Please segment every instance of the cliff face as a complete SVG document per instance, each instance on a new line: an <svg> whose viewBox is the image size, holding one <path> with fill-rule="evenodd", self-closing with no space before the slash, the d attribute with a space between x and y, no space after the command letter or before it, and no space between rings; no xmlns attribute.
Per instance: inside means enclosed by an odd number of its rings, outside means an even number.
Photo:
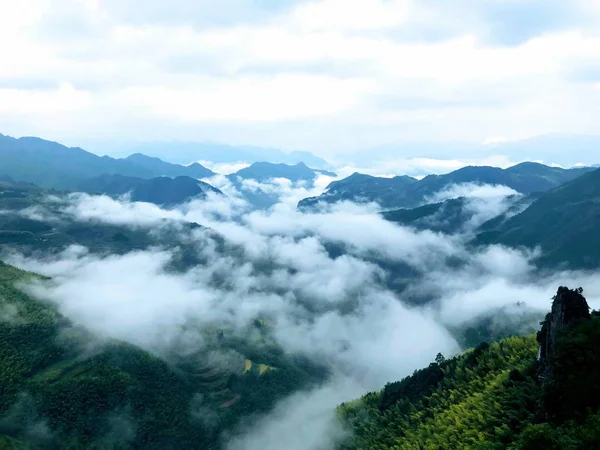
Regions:
<svg viewBox="0 0 600 450"><path fill-rule="evenodd" d="M590 319L589 306L585 298L582 294L583 290L582 288L572 290L566 287L560 287L557 293L553 298L553 302L551 312L547 314L540 331L537 336L538 343L540 344L539 359L542 366L541 378L546 382L550 380L552 372L552 358L555 349L557 337L560 331L581 320Z"/></svg>

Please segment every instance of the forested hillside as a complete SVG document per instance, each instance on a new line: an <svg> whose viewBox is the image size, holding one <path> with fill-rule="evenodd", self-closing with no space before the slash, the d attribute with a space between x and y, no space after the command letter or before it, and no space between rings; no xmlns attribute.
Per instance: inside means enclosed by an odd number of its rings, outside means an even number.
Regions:
<svg viewBox="0 0 600 450"><path fill-rule="evenodd" d="M101 340L67 320L53 307L28 295L24 289L27 284L45 281L42 277L25 272L0 262L0 448L31 449L135 448L155 449L216 448L223 433L235 425L244 415L269 410L278 399L323 378L326 372L307 361L287 359L277 348L228 335L227 330L206 330L203 351L184 355L168 351L158 356L123 342ZM211 357L216 351L221 355L217 365ZM266 331L259 323L254 334Z"/></svg>
<svg viewBox="0 0 600 450"><path fill-rule="evenodd" d="M560 288L554 299L553 307L537 336L513 337L490 344L484 343L460 356L447 360L440 354L433 363L401 381L390 383L381 391L367 394L362 399L340 405L338 415L352 431L351 438L339 447L346 449L506 449L554 449L558 450L595 449L600 446L600 369L600 355L597 351L600 341L600 322L594 313L590 316L588 306L580 290Z"/></svg>
<svg viewBox="0 0 600 450"><path fill-rule="evenodd" d="M598 224L600 220L600 170L595 170L543 194L521 213L507 219L500 217L491 221L483 226L475 243L484 245L499 244L515 247L540 247L543 251L537 263L544 266L554 266L563 265L573 269L596 269L600 263L600 236L598 232Z"/></svg>

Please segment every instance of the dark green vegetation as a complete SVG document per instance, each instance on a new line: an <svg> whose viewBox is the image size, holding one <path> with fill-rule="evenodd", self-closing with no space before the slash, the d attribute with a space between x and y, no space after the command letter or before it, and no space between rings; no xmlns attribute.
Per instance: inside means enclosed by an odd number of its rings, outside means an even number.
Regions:
<svg viewBox="0 0 600 450"><path fill-rule="evenodd" d="M94 194L106 194L112 196L118 196L129 194L131 201L147 202L159 205L170 206L180 204L195 198L202 199L210 192L222 195L221 191L208 184L190 177L178 176L174 178L162 177L147 179L117 175L101 175L101 176L83 181L78 186L78 190Z"/></svg>
<svg viewBox="0 0 600 450"><path fill-rule="evenodd" d="M556 450L597 449L600 445L600 355L597 350L600 343L600 321L595 313L591 315L581 290L571 290L561 287L554 299L553 306L537 336L513 337L490 344L484 343L460 356L447 360L441 355L429 366L398 382L390 383L381 391L370 393L359 400L341 405L338 414L353 432L352 438L340 446L345 449L478 449L545 449ZM537 355L541 344L542 353L539 361Z"/></svg>
<svg viewBox="0 0 600 450"><path fill-rule="evenodd" d="M198 174L207 174L211 172L198 164L187 167L167 163L138 155L134 155L127 159L116 159L105 156L101 157L79 148L69 148L57 143L33 137L29 137L17 139L0 134L0 159L2 163L0 174L7 175L13 180L29 182L45 188L51 188L63 190L76 190L81 182L87 179L106 174L117 174L129 177L134 177L147 179L162 176L187 176L194 177Z"/></svg>
<svg viewBox="0 0 600 450"><path fill-rule="evenodd" d="M524 247L533 248L540 246L543 252L538 261L538 265L555 267L562 265L572 269L577 268L590 269L600 266L600 234L597 227L600 222L600 170L595 170L542 195L523 212L511 218L499 217L482 226L481 232L475 242L479 244L502 244L513 247Z"/></svg>
<svg viewBox="0 0 600 450"><path fill-rule="evenodd" d="M236 425L241 417L251 412L258 413L270 409L277 400L324 378L324 371L307 361L287 357L277 348L230 336L223 330L207 330L202 351L181 356L175 351L156 356L131 345L115 341L101 342L85 331L74 326L52 306L36 300L22 289L28 283L52 282L0 263L0 444L6 448L61 449L104 448L139 449L218 448L222 434ZM253 335L266 333L266 328L257 325ZM249 371L247 360L258 369Z"/></svg>
<svg viewBox="0 0 600 450"><path fill-rule="evenodd" d="M325 193L318 197L304 199L299 204L299 208L310 208L316 206L319 202L330 203L345 200L357 202L376 202L385 209L418 207L430 197L451 185L463 183L471 183L504 185L524 194L546 191L576 178L594 169L584 168L566 170L535 163L523 163L505 170L492 167L466 167L444 175L430 175L419 181L410 177L379 178L361 174L355 174L345 179L331 183Z"/></svg>

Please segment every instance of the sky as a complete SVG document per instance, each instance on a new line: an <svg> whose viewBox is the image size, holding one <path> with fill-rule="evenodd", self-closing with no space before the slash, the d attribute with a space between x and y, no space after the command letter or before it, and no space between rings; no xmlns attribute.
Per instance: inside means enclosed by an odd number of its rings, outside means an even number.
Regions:
<svg viewBox="0 0 600 450"><path fill-rule="evenodd" d="M146 0L0 0L0 39L5 43L0 51L0 132L16 136L36 135L74 145L88 145L91 149L127 142L162 140L212 141L306 150L328 157L408 141L495 143L551 133L599 134L597 119L600 115L600 1L585 0L321 0L315 1L297 0Z"/></svg>

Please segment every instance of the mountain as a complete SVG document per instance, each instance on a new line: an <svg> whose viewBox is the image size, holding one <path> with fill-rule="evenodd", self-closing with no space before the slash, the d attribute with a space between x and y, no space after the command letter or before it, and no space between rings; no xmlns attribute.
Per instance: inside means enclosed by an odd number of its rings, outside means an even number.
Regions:
<svg viewBox="0 0 600 450"><path fill-rule="evenodd" d="M391 178L376 177L359 173L355 173L345 179L333 182L328 185L326 192L318 197L312 197L300 201L298 206L302 210L309 210L315 207L321 202L330 203L334 203L340 201L350 201L360 203L376 202L384 208L397 208L409 204L416 207L416 204L410 198L413 187L418 184L418 180L414 178L406 176L399 176Z"/></svg>
<svg viewBox="0 0 600 450"><path fill-rule="evenodd" d="M0 135L0 157L2 161L2 172L17 180L31 182L47 188L68 189L73 188L80 180L106 173L118 173L129 176L149 177L153 175L151 171L127 161L98 156L79 148L69 148L57 143L33 137L27 137L16 139L6 136Z"/></svg>
<svg viewBox="0 0 600 450"><path fill-rule="evenodd" d="M408 177L381 178L356 173L346 179L334 182L329 185L325 193L318 197L303 199L298 206L303 209L309 209L316 206L320 202L331 203L343 200L358 202L377 202L384 209L413 208L421 205L435 194L452 185L468 183L502 185L507 186L521 193L526 194L547 190L569 181L594 169L591 168L563 169L530 162L504 169L478 166L469 166L444 175L430 175L420 180Z"/></svg>
<svg viewBox="0 0 600 450"><path fill-rule="evenodd" d="M310 166L321 168L328 168L329 164L325 160L307 152L300 152L296 151L288 154L280 150L253 146L235 146L209 142L190 142L177 141L173 142L153 142L141 144L133 147L133 151L156 157L169 159L182 164L186 164L193 161L209 161L217 163L231 163L242 162L251 163L263 161L268 161L273 163L296 164L302 162Z"/></svg>
<svg viewBox="0 0 600 450"><path fill-rule="evenodd" d="M174 178L162 177L147 179L117 175L101 175L101 176L82 181L77 186L78 190L85 192L99 194L106 194L112 196L118 196L129 194L132 201L138 201L170 206L182 203L193 198L205 198L209 192L223 195L221 191L204 182L189 177L179 176Z"/></svg>
<svg viewBox="0 0 600 450"><path fill-rule="evenodd" d="M496 220L482 226L482 230L475 242L479 244L501 244L513 247L527 247L532 249L539 246L543 252L538 262L542 265L555 266L563 264L570 268L597 268L600 264L600 235L597 230L600 222L600 170L597 169L542 195L523 212L506 220Z"/></svg>
<svg viewBox="0 0 600 450"><path fill-rule="evenodd" d="M534 193L526 196L514 195L504 197L500 196L496 198L470 198L462 197L450 199L439 203L431 203L418 207L384 211L380 214L384 219L401 225L414 227L419 230L429 230L451 234L466 232L480 232L495 223L500 223L520 213L532 204L542 194Z"/></svg>
<svg viewBox="0 0 600 450"><path fill-rule="evenodd" d="M101 157L80 148L70 148L57 143L34 137L25 137L17 139L8 136L0 135L0 158L2 162L1 173L15 180L30 182L45 188L53 188L63 190L75 190L81 181L102 175L111 174L149 179L155 177L166 175L165 170L171 177L178 174L191 176L210 173L200 166L187 167L170 164L136 155L130 159L116 159L105 156Z"/></svg>
<svg viewBox="0 0 600 450"><path fill-rule="evenodd" d="M389 383L380 391L370 393L358 400L342 404L338 409L338 416L349 430L349 438L339 447L347 450L368 448L427 449L511 449L516 450L539 449L569 450L598 448L600 441L600 385L596 382L600 374L600 355L596 350L600 342L600 320L597 313L591 315L581 289L572 290L561 286L553 299L552 310L547 316L538 335L508 338L492 344L484 343L462 355L447 360L441 354L427 367L400 381Z"/></svg>
<svg viewBox="0 0 600 450"><path fill-rule="evenodd" d="M175 177L182 176L186 176L198 179L212 177L215 173L209 169L197 163L190 164L189 166L184 166L176 164L172 164L155 157L150 157L140 153L135 153L124 159L147 169L160 176Z"/></svg>
<svg viewBox="0 0 600 450"><path fill-rule="evenodd" d="M305 164L301 162L294 165L280 164L265 162L257 162L246 168L242 169L235 173L226 176L234 186L244 197L250 204L257 208L262 209L268 208L278 203L281 193L277 187L273 188L269 182L275 179L286 179L294 183L303 183L307 187L314 187L314 183L320 174L332 177L338 176L335 173L324 170L310 168Z"/></svg>
<svg viewBox="0 0 600 450"><path fill-rule="evenodd" d="M121 255L132 251L145 250L152 248L178 248L177 257L172 268L188 268L194 265L207 263L193 246L188 246L191 233L202 226L195 223L170 224L166 222L153 227L134 227L122 224L112 224L77 216L69 207L73 204L73 199L67 194L45 190L28 183L14 183L0 182L0 248L8 254L17 253L29 256L42 254L51 255L58 254L74 245L86 247L92 254L103 255ZM222 242L217 235L211 235L217 249L222 246Z"/></svg>
<svg viewBox="0 0 600 450"><path fill-rule="evenodd" d="M295 183L305 181L311 183L321 174L333 177L337 176L335 173L324 170L311 169L305 164L301 162L294 165L289 165L280 163L278 164L266 162L257 162L246 168L240 170L234 174L229 175L230 179L240 178L243 179L252 179L261 182L266 182L275 178L285 178Z"/></svg>
<svg viewBox="0 0 600 450"><path fill-rule="evenodd" d="M0 262L0 391L0 448L33 449L95 448L100 449L148 449L221 448L220 436L232 433L242 417L250 411L258 414L268 411L279 400L297 390L309 387L323 377L314 366L297 358L293 361L265 344L254 351L249 340L241 341L226 330L199 328L202 344L197 353L181 355L174 349L164 349L160 358L138 347L115 340L102 340L68 320L51 303L39 301L22 290L23 286L51 282L47 278L26 272ZM223 355L216 367L210 355L217 352ZM256 336L266 332L256 324L251 331Z"/></svg>

